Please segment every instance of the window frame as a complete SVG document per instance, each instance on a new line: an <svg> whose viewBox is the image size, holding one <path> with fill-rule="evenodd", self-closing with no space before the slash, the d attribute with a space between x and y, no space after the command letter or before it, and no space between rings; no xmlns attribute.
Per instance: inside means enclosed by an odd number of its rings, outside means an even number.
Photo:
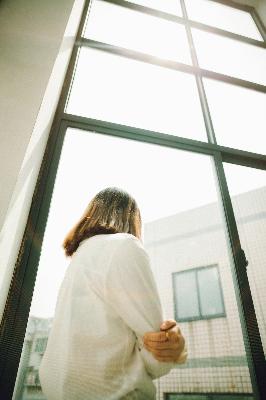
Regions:
<svg viewBox="0 0 266 400"><path fill-rule="evenodd" d="M225 305L220 276L220 272L218 264L212 264L206 266L196 267L178 271L172 273L173 300L175 317L176 321L183 322L189 322L194 321L207 320L217 318L226 317ZM178 274L190 273L194 272L196 279L197 294L199 309L199 316L191 317L186 317L180 318L178 315L178 304L176 299L176 295L175 276L178 276ZM198 272L204 270L211 269L215 268L217 272L218 278L218 286L221 297L221 304L223 311L222 313L213 314L204 316L201 311L201 299L199 287L198 276Z"/></svg>
<svg viewBox="0 0 266 400"><path fill-rule="evenodd" d="M251 82L201 69L198 64L191 32L192 26L242 41L255 46L266 48L266 36L260 19L253 7L238 4L228 0L211 0L247 11L251 14L264 40L259 41L188 20L184 0L180 0L183 12L183 18L120 0L103 0L184 24L191 50L193 65L189 66L148 57L144 54L125 50L118 47L88 40L82 37L83 26L86 22L86 16L90 6L90 0L86 0L83 13L79 27L64 83L53 122L34 193L27 223L25 229L0 327L0 397L11 400L16 379L17 372L25 334L38 266L40 249L32 244L37 243L42 243L56 171L65 134L67 127L76 127L86 131L91 130L96 132L159 145L211 155L213 159L233 258L233 268L232 272L250 374L255 398L259 399L266 391L266 364L261 341L246 271L247 261L239 239L238 231L230 196L223 167L223 162L231 163L266 170L266 156L264 155L217 145L207 100L202 80L203 76L253 89L266 93L266 86L255 84ZM188 70L195 75L199 92L207 134L208 142L203 142L144 130L67 114L64 111L80 46L89 46L102 51L107 51L176 70Z"/></svg>
<svg viewBox="0 0 266 400"><path fill-rule="evenodd" d="M233 395L233 399L235 400L237 399L242 400L243 397L241 396L245 396L250 398L250 400L253 400L254 398L252 394L253 393L241 393L223 392L219 392L207 393L197 392L189 393L185 392L177 393L169 392L165 392L164 395L164 400L169 400L169 395L177 395L190 396L192 394L197 396L203 396L207 397L208 400L218 400L219 398L219 396L228 396L228 400L231 400ZM188 400L189 400L189 396L188 398ZM215 399L212 398L215 397Z"/></svg>

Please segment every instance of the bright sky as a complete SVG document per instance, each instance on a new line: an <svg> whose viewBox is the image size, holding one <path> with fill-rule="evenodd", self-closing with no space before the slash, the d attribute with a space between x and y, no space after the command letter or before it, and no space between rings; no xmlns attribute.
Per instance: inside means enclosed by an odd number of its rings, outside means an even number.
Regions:
<svg viewBox="0 0 266 400"><path fill-rule="evenodd" d="M142 213L144 223L203 205L217 200L216 187L213 172L211 159L207 156L112 137L73 129L69 129L64 144L57 176L44 241L31 311L31 315L42 317L49 317L53 315L57 295L68 261L64 256L61 246L64 236L81 215L91 198L101 189L108 186L118 186L130 192L137 200ZM265 171L254 170L233 165L227 165L226 169L233 195L266 185Z"/></svg>
<svg viewBox="0 0 266 400"><path fill-rule="evenodd" d="M63 148L46 229L32 305L30 314L39 317L52 317L59 288L69 261L65 259L61 246L64 236L81 215L91 198L100 190L108 186L118 186L130 192L137 200L145 223L203 205L217 200L216 183L213 174L213 165L210 157L168 148L121 139L89 132L68 129ZM206 135L194 78L190 75L164 69L114 56L107 56L105 53L89 49L81 54L68 108L69 112L128 125L167 132L206 141ZM211 100L210 108L214 119L214 125L223 144L234 145L239 143L241 148L260 152L265 142L265 136L260 129L265 101L265 95L206 81L207 94ZM130 33L130 19L127 25L129 31L123 37L123 45L163 57L177 59L182 62L190 63L190 58L182 26L175 27L172 23L158 24L157 18L149 18L152 35L147 35L145 29L146 17L134 12L134 18L139 18L138 31L139 37L147 39L141 41ZM232 195L241 193L266 185L265 172L237 166L226 166ZM107 36L114 44L118 42L125 25L120 26L112 13L114 19L111 32L107 24L88 24L87 36L103 41ZM164 29L165 41L170 46L156 46L150 42L159 29ZM104 19L103 7L109 7L108 20L110 21L111 5L97 2L97 7L93 12ZM173 31L177 32L180 39L176 49L171 48ZM246 106L250 103L250 92L253 96L253 110ZM157 0L156 7L160 8L164 7L165 2ZM234 109L235 105L242 98L241 109ZM129 15L127 11L118 7L120 14ZM135 3L144 4L146 0L140 0ZM250 36L255 32L249 27ZM257 142L256 148L251 147Z"/></svg>

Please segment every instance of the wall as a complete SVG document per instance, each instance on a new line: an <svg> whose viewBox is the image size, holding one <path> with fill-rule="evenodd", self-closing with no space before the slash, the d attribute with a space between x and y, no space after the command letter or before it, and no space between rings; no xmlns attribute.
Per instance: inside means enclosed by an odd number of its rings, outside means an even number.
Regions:
<svg viewBox="0 0 266 400"><path fill-rule="evenodd" d="M0 6L0 24L1 56L0 60L1 82L0 102L1 116L1 134L0 181L4 183L5 190L1 192L0 205L0 228L3 222L8 206L35 122L50 75L60 46L74 0L45 1L23 0L3 0Z"/></svg>
<svg viewBox="0 0 266 400"><path fill-rule="evenodd" d="M0 235L0 319L2 313L15 262L23 234L39 169L56 107L74 42L85 0L48 0L44 2L29 0L3 0L0 6L0 46L1 50L0 65L1 86L0 99L0 136L1 145L0 154L0 181L3 188L0 197L0 225L2 229Z"/></svg>

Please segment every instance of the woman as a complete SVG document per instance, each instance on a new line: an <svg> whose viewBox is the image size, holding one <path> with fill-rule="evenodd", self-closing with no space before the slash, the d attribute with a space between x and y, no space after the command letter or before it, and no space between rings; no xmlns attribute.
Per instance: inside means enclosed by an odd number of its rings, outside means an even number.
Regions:
<svg viewBox="0 0 266 400"><path fill-rule="evenodd" d="M107 188L98 193L93 199L81 219L68 234L63 244L66 255L72 257L59 292L54 319L47 346L39 371L42 388L48 400L107 400L130 399L146 400L155 398L155 387L152 380L168 373L175 363L185 361L184 339L174 321L166 321L162 324L163 319L159 297L150 266L149 258L141 243L141 219L139 210L135 201L128 193L116 188ZM160 332L160 327L168 332Z"/></svg>

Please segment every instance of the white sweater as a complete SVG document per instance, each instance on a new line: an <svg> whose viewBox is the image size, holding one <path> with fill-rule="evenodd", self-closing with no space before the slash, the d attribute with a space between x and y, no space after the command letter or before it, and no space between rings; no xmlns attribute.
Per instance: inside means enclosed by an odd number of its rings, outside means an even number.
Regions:
<svg viewBox="0 0 266 400"><path fill-rule="evenodd" d="M146 331L159 331L163 319L159 296L150 266L149 258L140 241L130 234L119 233L98 235L83 241L74 255L68 268L59 292L54 319L47 346L39 371L42 388L47 400L108 400L129 399L146 400L155 398L155 387L152 380L168 373L174 364L157 362L143 346L142 337Z"/></svg>

